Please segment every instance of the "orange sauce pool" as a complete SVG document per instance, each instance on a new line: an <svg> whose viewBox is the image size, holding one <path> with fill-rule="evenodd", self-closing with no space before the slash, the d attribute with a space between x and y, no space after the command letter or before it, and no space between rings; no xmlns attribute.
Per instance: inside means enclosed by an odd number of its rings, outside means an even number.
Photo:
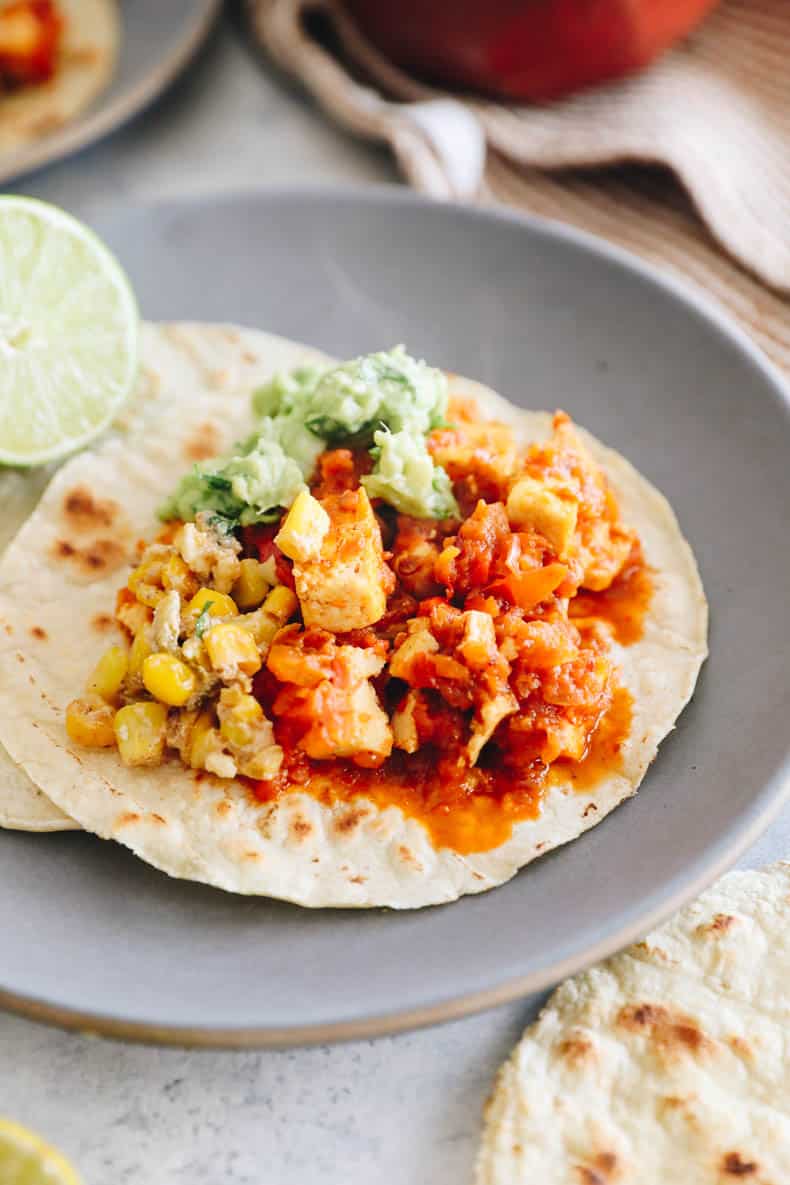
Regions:
<svg viewBox="0 0 790 1185"><path fill-rule="evenodd" d="M582 592L572 599L569 606L569 615L572 620L596 618L609 624L617 642L625 646L632 645L643 637L646 613L651 601L654 588L651 571L645 561L640 547L636 543L626 565L609 588L600 592Z"/></svg>
<svg viewBox="0 0 790 1185"><path fill-rule="evenodd" d="M516 823L539 816L543 794L548 787L570 781L578 792L586 792L619 767L621 748L631 729L632 697L625 688L616 689L611 706L597 728L586 756L581 762L557 761L546 774L546 769L510 788L483 770L466 776L476 779L458 787L448 786L435 766L396 756L384 770L365 770L344 762L312 762L305 758L290 770L286 785L290 791L301 790L329 806L363 797L382 809L393 805L425 827L435 848L449 848L463 855L495 849L509 838ZM271 801L278 796L268 783L253 784L253 791L261 801Z"/></svg>
<svg viewBox="0 0 790 1185"><path fill-rule="evenodd" d="M583 760L576 762L561 759L554 763L549 774L549 784L570 782L578 793L588 792L607 776L619 768L622 747L630 732L633 715L633 696L626 688L618 687L614 693L611 706L602 719L593 735L589 750Z"/></svg>

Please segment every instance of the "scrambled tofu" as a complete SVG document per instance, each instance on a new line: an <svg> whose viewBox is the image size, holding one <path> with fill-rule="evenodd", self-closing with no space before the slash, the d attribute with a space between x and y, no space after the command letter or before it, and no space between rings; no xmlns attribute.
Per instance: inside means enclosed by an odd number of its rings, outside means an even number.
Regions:
<svg viewBox="0 0 790 1185"><path fill-rule="evenodd" d="M636 535L620 524L617 504L603 472L565 413L557 412L554 417L552 437L545 443L532 446L527 452L524 475L519 476L509 491L506 506L509 521L514 529L532 528L545 538L558 558L572 565L576 574L576 585L594 591L608 588L628 560Z"/></svg>
<svg viewBox="0 0 790 1185"><path fill-rule="evenodd" d="M544 536L559 559L567 558L574 540L578 516L578 502L568 492L562 493L547 488L546 484L526 475L517 479L508 496L506 506L509 521L511 525L520 530L530 526Z"/></svg>
<svg viewBox="0 0 790 1185"><path fill-rule="evenodd" d="M463 401L452 401L447 416L453 422L451 427L434 431L429 440L429 447L436 463L446 470L453 480L472 479L479 493L491 492L496 494L504 482L516 472L520 462L518 446L512 430L508 425L494 421L477 420Z"/></svg>
<svg viewBox="0 0 790 1185"><path fill-rule="evenodd" d="M321 503L312 499L329 519L329 527L323 535L318 553L314 558L294 559L293 572L295 585L305 625L341 633L372 625L384 615L388 596L395 579L384 560L380 529L365 490L360 488L335 495L328 495Z"/></svg>
<svg viewBox="0 0 790 1185"><path fill-rule="evenodd" d="M393 739L388 717L382 708L370 679L379 674L385 665L386 653L379 647L363 648L350 645L338 645L327 631L315 629L303 631L297 626L290 626L277 636L268 656L268 669L283 685L273 704L274 715L286 718L299 732L298 746L311 758L348 757L363 766L377 766L392 752Z"/></svg>

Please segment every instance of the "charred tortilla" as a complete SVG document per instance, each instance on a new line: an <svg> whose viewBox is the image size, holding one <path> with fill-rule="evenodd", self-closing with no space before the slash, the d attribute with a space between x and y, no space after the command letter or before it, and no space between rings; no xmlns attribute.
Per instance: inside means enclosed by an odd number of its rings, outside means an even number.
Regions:
<svg viewBox="0 0 790 1185"><path fill-rule="evenodd" d="M68 740L64 726L64 710L107 645L106 620L141 538L149 536L157 507L171 491L174 479L199 453L225 450L249 428L249 392L272 373L319 357L305 348L255 332L230 327L184 326L147 327L145 338L146 379L123 438L116 437L64 465L0 564L0 739L38 787L85 828L123 843L169 875L203 881L234 892L268 895L315 907L339 906L412 908L446 901L502 883L536 856L579 835L635 791L658 747L692 693L706 650L707 606L694 559L667 501L621 457L585 434L584 439L608 477L626 522L637 529L655 584L640 640L614 651L634 707L613 768L589 788L559 779L548 788L536 817L517 822L508 839L487 851L463 853L433 844L426 827L394 805L378 806L361 795L328 803L295 787L270 804L257 801L243 782L200 775L172 761L153 769L123 767L115 750L86 750ZM455 378L452 393L473 397L483 415L511 424L524 443L547 435L552 418L545 413L525 413L485 388Z"/></svg>

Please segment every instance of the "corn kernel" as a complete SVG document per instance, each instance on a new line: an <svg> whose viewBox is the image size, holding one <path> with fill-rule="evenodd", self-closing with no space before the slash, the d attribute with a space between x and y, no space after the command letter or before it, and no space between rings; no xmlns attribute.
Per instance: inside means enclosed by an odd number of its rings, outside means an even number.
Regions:
<svg viewBox="0 0 790 1185"><path fill-rule="evenodd" d="M114 710L98 695L92 694L71 702L66 709L66 731L71 740L85 747L109 747L115 745L115 735L113 727Z"/></svg>
<svg viewBox="0 0 790 1185"><path fill-rule="evenodd" d="M205 769L205 763L210 754L218 749L218 734L214 726L212 715L207 711L203 711L196 719L189 736L188 750L190 766L195 769Z"/></svg>
<svg viewBox="0 0 790 1185"><path fill-rule="evenodd" d="M204 642L214 671L230 675L239 670L251 676L260 669L262 662L255 640L251 634L235 623L223 623L211 628L204 636Z"/></svg>
<svg viewBox="0 0 790 1185"><path fill-rule="evenodd" d="M254 738L256 725L263 720L263 711L260 704L253 696L241 693L233 697L230 703L220 702L220 733L224 739L237 748L243 748L251 744ZM224 699L234 694L227 689L223 694Z"/></svg>
<svg viewBox="0 0 790 1185"><path fill-rule="evenodd" d="M329 515L319 501L305 489L298 494L286 516L274 541L282 552L291 559L298 562L306 562L317 559L321 552L323 541L331 526Z"/></svg>
<svg viewBox="0 0 790 1185"><path fill-rule="evenodd" d="M175 707L183 706L196 689L196 677L187 665L175 656L164 652L150 654L143 662L142 673L143 684L152 696L164 704Z"/></svg>
<svg viewBox="0 0 790 1185"><path fill-rule="evenodd" d="M164 594L161 585L162 570L163 566L161 560L157 558L143 563L133 570L127 582L129 588L140 602L148 607L155 608L161 598Z"/></svg>
<svg viewBox="0 0 790 1185"><path fill-rule="evenodd" d="M237 623L249 633L260 646L268 647L273 638L282 627L280 623L261 608L237 618Z"/></svg>
<svg viewBox="0 0 790 1185"><path fill-rule="evenodd" d="M184 600L188 600L197 592L198 582L197 578L191 571L180 555L175 553L167 560L162 573L162 583L166 589L177 591Z"/></svg>
<svg viewBox="0 0 790 1185"><path fill-rule="evenodd" d="M131 677L141 677L143 665L146 658L153 653L148 637L148 630L143 630L135 636L130 649L128 661L128 672Z"/></svg>
<svg viewBox="0 0 790 1185"><path fill-rule="evenodd" d="M238 612L236 604L229 595L217 591L209 587L203 587L195 594L187 605L187 612L193 611L199 614L209 605L208 614L213 617L236 616Z"/></svg>
<svg viewBox="0 0 790 1185"><path fill-rule="evenodd" d="M270 592L263 604L263 609L277 619L279 623L284 623L296 610L298 603L295 593L285 585L279 585Z"/></svg>
<svg viewBox="0 0 790 1185"><path fill-rule="evenodd" d="M167 710L164 704L146 701L133 703L123 707L115 714L114 723L115 736L121 761L128 766L160 765L164 753Z"/></svg>
<svg viewBox="0 0 790 1185"><path fill-rule="evenodd" d="M240 561L240 574L232 590L234 599L239 608L244 611L255 609L262 603L268 591L270 586L263 572L263 565L255 559L247 558Z"/></svg>
<svg viewBox="0 0 790 1185"><path fill-rule="evenodd" d="M105 700L111 702L117 699L127 673L129 663L127 652L124 648L118 645L113 645L103 654L96 665L88 683L88 691L98 695Z"/></svg>

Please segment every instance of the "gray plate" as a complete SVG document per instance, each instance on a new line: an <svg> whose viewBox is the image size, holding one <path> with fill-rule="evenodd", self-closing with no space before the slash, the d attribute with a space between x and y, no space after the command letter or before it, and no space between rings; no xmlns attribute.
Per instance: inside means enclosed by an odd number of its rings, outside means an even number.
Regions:
<svg viewBox="0 0 790 1185"><path fill-rule="evenodd" d="M83 113L52 134L35 141L20 151L0 156L0 184L84 147L118 127L152 102L186 65L202 43L220 9L221 0L127 0L121 3L122 31L116 71L110 84Z"/></svg>
<svg viewBox="0 0 790 1185"><path fill-rule="evenodd" d="M288 335L344 356L401 341L438 363L480 378L527 407L564 407L608 443L624 453L669 496L698 556L712 609L712 653L692 703L663 747L639 794L587 835L538 861L502 888L455 904L411 913L310 911L169 880L118 847L83 835L0 835L1 1001L30 1015L130 1037L209 1044L282 1043L377 1033L446 1018L539 989L633 939L723 871L766 825L780 804L787 754L790 654L786 601L790 580L787 509L790 504L790 414L778 379L744 336L691 297L600 242L539 222L424 202L395 189L352 193L285 192L118 211L99 227L128 267L146 317L233 320Z"/></svg>

